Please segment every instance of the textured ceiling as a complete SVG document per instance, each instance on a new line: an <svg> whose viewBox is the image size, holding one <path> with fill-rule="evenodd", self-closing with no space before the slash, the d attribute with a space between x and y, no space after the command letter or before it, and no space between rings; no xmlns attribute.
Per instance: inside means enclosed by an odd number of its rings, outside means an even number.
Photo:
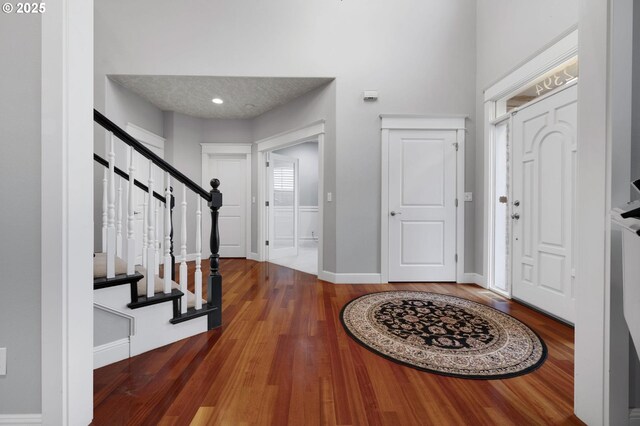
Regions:
<svg viewBox="0 0 640 426"><path fill-rule="evenodd" d="M237 77L189 76L118 75L109 75L110 78L126 88L148 100L154 105L164 111L173 111L197 117L228 119L244 119L256 117L273 108L286 103L299 96L332 80L328 78L283 78ZM218 106L211 101L215 97L223 99L224 103Z"/></svg>

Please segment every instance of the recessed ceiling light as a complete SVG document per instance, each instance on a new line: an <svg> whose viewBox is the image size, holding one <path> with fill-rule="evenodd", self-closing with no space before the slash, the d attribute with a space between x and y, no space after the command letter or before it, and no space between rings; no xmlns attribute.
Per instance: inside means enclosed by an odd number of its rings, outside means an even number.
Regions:
<svg viewBox="0 0 640 426"><path fill-rule="evenodd" d="M218 98L213 98L212 101L214 104L222 104L224 101L222 99Z"/></svg>

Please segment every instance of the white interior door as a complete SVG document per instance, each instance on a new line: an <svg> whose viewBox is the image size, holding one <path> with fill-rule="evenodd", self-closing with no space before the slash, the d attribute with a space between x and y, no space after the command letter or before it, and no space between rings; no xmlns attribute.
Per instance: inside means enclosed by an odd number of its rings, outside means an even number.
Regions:
<svg viewBox="0 0 640 426"><path fill-rule="evenodd" d="M513 120L513 202L512 207L513 229L513 297L521 300L569 322L574 322L575 317L573 248L574 232L576 152L577 86L574 85L519 111Z"/></svg>
<svg viewBox="0 0 640 426"><path fill-rule="evenodd" d="M456 281L456 131L420 130L391 130L389 141L389 281Z"/></svg>
<svg viewBox="0 0 640 426"><path fill-rule="evenodd" d="M209 157L209 180L214 177L220 180L223 193L223 207L219 209L220 257L246 257L246 242L247 190L246 159L245 155L237 156L232 155L226 156L216 155ZM210 230L210 220L205 220L206 226L203 235L208 237Z"/></svg>
<svg viewBox="0 0 640 426"><path fill-rule="evenodd" d="M299 159L273 153L269 153L268 181L269 205L269 237L268 256L269 260L298 255L298 226L299 182L298 175Z"/></svg>

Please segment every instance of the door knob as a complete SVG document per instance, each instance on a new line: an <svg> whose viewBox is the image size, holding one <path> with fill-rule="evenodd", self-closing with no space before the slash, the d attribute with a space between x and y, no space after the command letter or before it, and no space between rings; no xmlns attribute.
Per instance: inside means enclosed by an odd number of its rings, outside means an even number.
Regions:
<svg viewBox="0 0 640 426"><path fill-rule="evenodd" d="M392 216L394 216L402 214L403 213L399 212L391 211L390 214Z"/></svg>
<svg viewBox="0 0 640 426"><path fill-rule="evenodd" d="M519 213L513 213L512 215L511 213L511 218L515 220L518 220L520 217Z"/></svg>

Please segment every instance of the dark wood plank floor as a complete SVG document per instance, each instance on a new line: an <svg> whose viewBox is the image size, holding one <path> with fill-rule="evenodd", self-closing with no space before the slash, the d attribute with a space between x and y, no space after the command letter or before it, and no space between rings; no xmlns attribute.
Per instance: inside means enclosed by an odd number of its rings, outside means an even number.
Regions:
<svg viewBox="0 0 640 426"><path fill-rule="evenodd" d="M495 425L582 424L573 414L573 329L521 305L504 300L475 285L436 284L336 285L320 281L313 276L271 264L235 259L221 261L224 280L223 328L175 343L95 371L94 425L200 425L211 424L234 425L256 424L293 425ZM404 367L377 356L353 341L345 334L338 317L341 308L350 300L365 293L391 289L423 290L459 296L487 304L515 316L538 332L548 345L549 358L540 369L522 377L490 381L449 378Z"/></svg>

